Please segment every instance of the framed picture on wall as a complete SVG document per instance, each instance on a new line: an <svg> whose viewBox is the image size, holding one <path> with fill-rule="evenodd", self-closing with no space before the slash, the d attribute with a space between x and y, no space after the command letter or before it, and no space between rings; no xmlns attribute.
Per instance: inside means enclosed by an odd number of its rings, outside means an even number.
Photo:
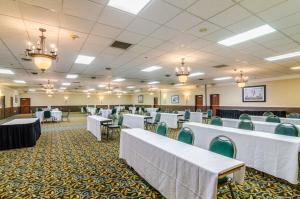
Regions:
<svg viewBox="0 0 300 199"><path fill-rule="evenodd" d="M139 95L138 98L138 103L143 103L144 101L143 95Z"/></svg>
<svg viewBox="0 0 300 199"><path fill-rule="evenodd" d="M179 95L175 95L171 96L171 103L174 104L179 104Z"/></svg>
<svg viewBox="0 0 300 199"><path fill-rule="evenodd" d="M18 97L19 96L15 95L15 103L18 103L19 99L18 101Z"/></svg>
<svg viewBox="0 0 300 199"><path fill-rule="evenodd" d="M242 94L243 102L266 102L266 85L261 85L257 86L252 86L244 87L242 90Z"/></svg>

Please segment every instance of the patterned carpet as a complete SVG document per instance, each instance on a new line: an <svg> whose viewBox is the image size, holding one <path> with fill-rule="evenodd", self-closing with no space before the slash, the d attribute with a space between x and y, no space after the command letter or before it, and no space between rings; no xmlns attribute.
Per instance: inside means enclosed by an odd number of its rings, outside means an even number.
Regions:
<svg viewBox="0 0 300 199"><path fill-rule="evenodd" d="M72 114L70 122L52 123L42 124L43 132L36 146L32 148L27 148L4 151L0 151L0 198L107 198L163 198L161 195L141 178L122 161L118 159L119 139L118 135L114 136L113 140L97 142L95 138L82 127L85 125L86 120L84 115L76 114ZM259 172L253 169L247 169L245 182L243 186L238 185L233 186L236 198L288 198L292 199L300 198L300 184L293 186L282 180L277 179L267 174L263 175ZM227 187L220 187L218 191L218 198L226 199L231 198ZM171 131L169 137L176 137L176 131Z"/></svg>

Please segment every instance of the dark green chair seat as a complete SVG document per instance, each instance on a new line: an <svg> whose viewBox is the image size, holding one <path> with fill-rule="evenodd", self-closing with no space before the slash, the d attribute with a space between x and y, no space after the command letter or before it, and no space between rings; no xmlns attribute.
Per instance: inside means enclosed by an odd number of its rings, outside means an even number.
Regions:
<svg viewBox="0 0 300 199"><path fill-rule="evenodd" d="M123 115L119 115L118 121L117 124L113 123L114 124L108 124L107 129L107 140L109 136L109 133L111 130L112 134L113 137L113 133L117 130L120 130L123 124Z"/></svg>
<svg viewBox="0 0 300 199"><path fill-rule="evenodd" d="M156 132L158 134L162 135L163 136L167 136L167 124L164 122L160 122L157 127Z"/></svg>
<svg viewBox="0 0 300 199"><path fill-rule="evenodd" d="M148 120L145 120L145 123L146 129L152 128L150 129L154 130L156 125L158 125L159 121L160 122L161 115L158 111L155 116L154 121L152 122Z"/></svg>
<svg viewBox="0 0 300 199"><path fill-rule="evenodd" d="M240 129L249 130L254 130L255 128L255 127L252 121L250 120L241 120L238 125L239 130Z"/></svg>
<svg viewBox="0 0 300 199"><path fill-rule="evenodd" d="M190 118L190 111L185 111L184 116L184 118L183 119L179 119L178 122L179 123L181 123L188 122Z"/></svg>
<svg viewBox="0 0 300 199"><path fill-rule="evenodd" d="M210 142L209 149L211 151L230 158L235 158L236 156L236 147L233 141L229 138L225 136L217 136ZM233 190L232 189L231 184L231 180L228 176L221 178L218 179L218 185L223 185L228 184L230 189L231 197L234 198Z"/></svg>
<svg viewBox="0 0 300 199"><path fill-rule="evenodd" d="M285 135L290 136L298 137L299 135L299 131L297 127L293 124L289 123L282 123L278 125L277 126L275 129L275 134Z"/></svg>
<svg viewBox="0 0 300 199"><path fill-rule="evenodd" d="M244 113L240 115L239 119L242 120L251 120L251 117L247 114Z"/></svg>
<svg viewBox="0 0 300 199"><path fill-rule="evenodd" d="M43 116L43 120L47 120L46 121L49 119L50 119L54 120L53 119L51 115L51 112L49 111L44 111Z"/></svg>
<svg viewBox="0 0 300 199"><path fill-rule="evenodd" d="M281 123L281 121L279 117L274 115L272 116L268 116L265 121L268 122L277 123Z"/></svg>
<svg viewBox="0 0 300 199"><path fill-rule="evenodd" d="M298 113L290 113L290 115L289 113L287 117L290 118L300 118L300 114Z"/></svg>
<svg viewBox="0 0 300 199"><path fill-rule="evenodd" d="M219 126L223 126L223 123L222 118L215 116L217 117L213 117L210 123L212 125Z"/></svg>
<svg viewBox="0 0 300 199"><path fill-rule="evenodd" d="M274 115L273 112L267 111L268 112L264 112L263 115L264 116L270 116Z"/></svg>
<svg viewBox="0 0 300 199"><path fill-rule="evenodd" d="M179 141L189 144L193 145L194 141L194 137L193 133L191 129L187 127L185 127L181 129L178 135L178 141Z"/></svg>

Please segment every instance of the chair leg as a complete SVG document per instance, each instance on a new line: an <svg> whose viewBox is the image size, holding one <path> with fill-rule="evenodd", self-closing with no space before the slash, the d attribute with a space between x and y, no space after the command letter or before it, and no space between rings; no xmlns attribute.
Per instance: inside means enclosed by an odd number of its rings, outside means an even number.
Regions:
<svg viewBox="0 0 300 199"><path fill-rule="evenodd" d="M231 183L228 183L231 195L232 199L235 199L233 190L232 189Z"/></svg>

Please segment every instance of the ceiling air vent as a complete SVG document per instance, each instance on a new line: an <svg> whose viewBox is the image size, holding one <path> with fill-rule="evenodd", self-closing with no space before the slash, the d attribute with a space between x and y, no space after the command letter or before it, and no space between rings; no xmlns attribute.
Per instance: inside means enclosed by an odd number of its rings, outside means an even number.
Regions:
<svg viewBox="0 0 300 199"><path fill-rule="evenodd" d="M111 47L117 48L125 50L131 46L132 44L119 41L115 41L115 42L111 44Z"/></svg>
<svg viewBox="0 0 300 199"><path fill-rule="evenodd" d="M213 68L221 68L228 67L228 65L223 64L219 65L213 66Z"/></svg>

